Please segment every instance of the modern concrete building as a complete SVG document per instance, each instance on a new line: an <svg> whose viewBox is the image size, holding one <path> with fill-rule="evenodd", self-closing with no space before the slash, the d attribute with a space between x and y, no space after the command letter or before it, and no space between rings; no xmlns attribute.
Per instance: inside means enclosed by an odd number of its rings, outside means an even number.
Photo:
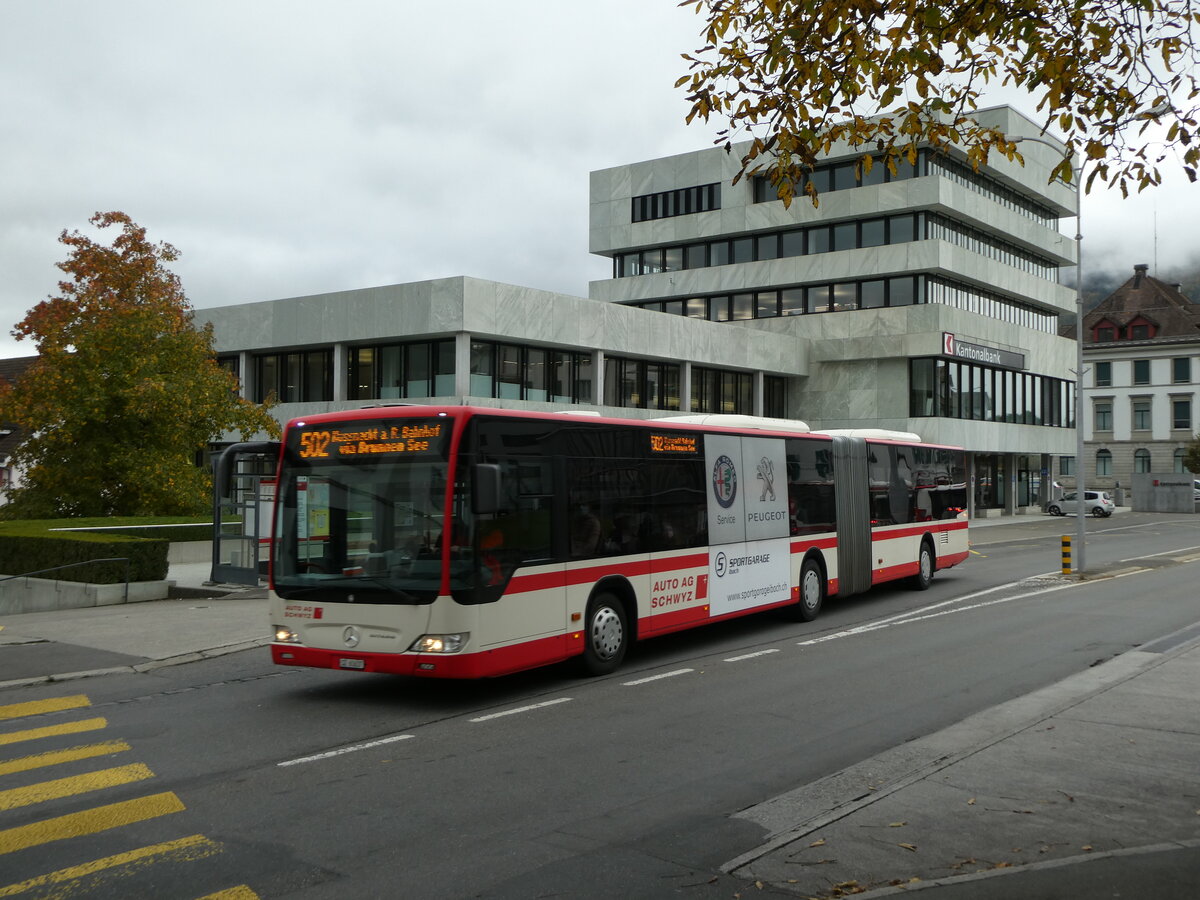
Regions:
<svg viewBox="0 0 1200 900"><path fill-rule="evenodd" d="M1148 275L1148 265L1135 265L1133 276L1084 317L1085 398L1085 487L1113 491L1120 487L1127 493L1137 474L1186 472L1183 461L1188 444L1196 438L1200 391L1200 306L1181 292L1179 285L1167 283ZM1076 463L1073 453L1059 460L1059 473L1064 484L1072 484ZM1063 332L1074 339L1072 326Z"/></svg>
<svg viewBox="0 0 1200 900"><path fill-rule="evenodd" d="M975 172L961 160L925 150L893 174L880 164L863 174L850 147L836 148L812 176L820 192L819 208L801 198L785 208L761 179L732 183L738 156L716 148L594 172L591 177L590 250L613 260L613 278L591 283L588 300L462 277L209 309L221 361L237 371L250 398L278 397L280 419L315 411L430 398L440 402L540 408L575 406L634 416L723 411L802 419L815 428L879 427L916 432L929 441L965 446L971 453L973 514L1001 514L1035 508L1050 461L1074 447L1071 371L1074 344L1058 335L1058 316L1074 310L1074 293L1057 282L1058 267L1075 263L1076 247L1056 226L1075 209L1074 186L1046 182L1060 158L1050 147L1029 143L1024 167L999 159ZM1037 125L1007 107L982 113L1011 135L1037 135Z"/></svg>

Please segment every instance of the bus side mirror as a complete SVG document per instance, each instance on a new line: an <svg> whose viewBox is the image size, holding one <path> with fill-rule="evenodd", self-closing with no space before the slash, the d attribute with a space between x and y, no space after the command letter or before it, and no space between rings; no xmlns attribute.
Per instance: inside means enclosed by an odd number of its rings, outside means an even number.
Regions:
<svg viewBox="0 0 1200 900"><path fill-rule="evenodd" d="M471 486L472 510L474 514L487 514L496 512L501 508L500 471L500 465L492 463L477 463L472 468L472 482Z"/></svg>

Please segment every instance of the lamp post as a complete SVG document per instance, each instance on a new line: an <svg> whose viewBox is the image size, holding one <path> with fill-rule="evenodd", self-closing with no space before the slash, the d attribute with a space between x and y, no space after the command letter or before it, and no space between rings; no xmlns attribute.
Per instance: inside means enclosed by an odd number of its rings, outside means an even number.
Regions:
<svg viewBox="0 0 1200 900"><path fill-rule="evenodd" d="M1063 156L1071 165L1073 179L1075 183L1075 204L1077 261L1075 290L1076 296L1076 326L1075 407L1076 445L1075 467L1076 471L1076 508L1077 528L1075 542L1072 548L1072 563L1076 574L1082 578L1085 570L1086 510L1085 498L1084 427L1084 374L1083 357L1084 331L1083 327L1084 309L1082 290L1082 242L1081 207L1083 167L1074 165L1063 148L1042 137L1030 136L1021 136L1012 139L1012 143L1031 142L1041 143Z"/></svg>

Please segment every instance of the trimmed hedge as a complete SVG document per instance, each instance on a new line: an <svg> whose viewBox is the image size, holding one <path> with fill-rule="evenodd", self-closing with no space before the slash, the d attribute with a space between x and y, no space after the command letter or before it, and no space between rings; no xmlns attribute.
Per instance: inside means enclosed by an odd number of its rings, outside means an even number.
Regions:
<svg viewBox="0 0 1200 900"><path fill-rule="evenodd" d="M171 540L212 539L211 524L196 523L194 528L183 528L136 530L140 534L154 534L153 538L134 536L126 528L118 532L88 531L53 531L54 528L93 527L99 529L123 524L140 525L194 523L194 519L69 519L12 521L0 523L0 572L11 576L99 559L129 558L129 581L155 581L165 579L168 571L167 550ZM126 575L125 562L113 562L76 566L41 576L66 581L107 584L124 582ZM163 535L170 532L170 540Z"/></svg>

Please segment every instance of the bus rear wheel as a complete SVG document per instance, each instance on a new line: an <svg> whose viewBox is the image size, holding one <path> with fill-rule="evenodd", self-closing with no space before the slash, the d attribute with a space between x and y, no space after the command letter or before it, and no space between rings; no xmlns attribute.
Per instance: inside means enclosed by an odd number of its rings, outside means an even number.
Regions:
<svg viewBox="0 0 1200 900"><path fill-rule="evenodd" d="M581 664L586 675L604 675L616 670L624 659L629 643L629 631L626 613L623 603L611 593L599 593L589 603L585 618L584 647Z"/></svg>
<svg viewBox="0 0 1200 900"><path fill-rule="evenodd" d="M922 541L918 563L918 572L910 579L910 585L916 590L926 590L930 585L933 579L935 568L935 564L933 551L928 541Z"/></svg>
<svg viewBox="0 0 1200 900"><path fill-rule="evenodd" d="M814 620L818 615L822 607L825 594L825 579L820 565L814 558L807 558L804 563L800 572L798 592L799 596L798 602L792 607L794 617L800 621L808 622Z"/></svg>

